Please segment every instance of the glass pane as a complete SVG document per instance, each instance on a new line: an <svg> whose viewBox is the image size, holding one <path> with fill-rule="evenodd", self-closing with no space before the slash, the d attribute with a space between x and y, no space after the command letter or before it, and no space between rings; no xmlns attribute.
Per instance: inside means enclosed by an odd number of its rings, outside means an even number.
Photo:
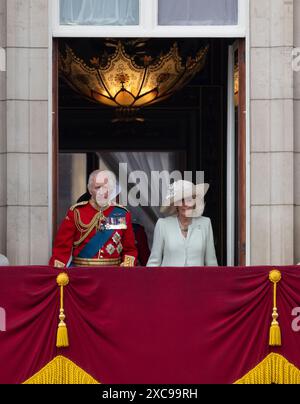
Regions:
<svg viewBox="0 0 300 404"><path fill-rule="evenodd" d="M115 25L139 25L139 0L60 0L60 25L96 25L100 26Z"/></svg>
<svg viewBox="0 0 300 404"><path fill-rule="evenodd" d="M159 0L159 7L158 11L159 15L159 25L205 25L238 25L238 0Z"/></svg>

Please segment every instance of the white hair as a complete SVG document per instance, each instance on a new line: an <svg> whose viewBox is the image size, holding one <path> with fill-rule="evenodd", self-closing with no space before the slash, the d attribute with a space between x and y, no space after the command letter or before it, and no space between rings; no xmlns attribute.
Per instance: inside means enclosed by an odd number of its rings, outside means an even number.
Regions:
<svg viewBox="0 0 300 404"><path fill-rule="evenodd" d="M95 183L96 179L97 176L101 173L105 174L107 176L108 182L108 186L110 193L115 189L116 185L116 177L114 173L110 171L106 170L100 170L100 169L91 173L89 177L88 185L88 189L90 193Z"/></svg>

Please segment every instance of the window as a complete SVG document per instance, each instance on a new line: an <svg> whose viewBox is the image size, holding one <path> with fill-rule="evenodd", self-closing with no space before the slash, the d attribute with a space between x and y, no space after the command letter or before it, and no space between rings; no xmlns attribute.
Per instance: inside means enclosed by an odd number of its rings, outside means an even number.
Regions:
<svg viewBox="0 0 300 404"><path fill-rule="evenodd" d="M238 0L158 0L158 21L159 25L170 25L174 26L179 25L183 25L187 26L194 25L238 25Z"/></svg>
<svg viewBox="0 0 300 404"><path fill-rule="evenodd" d="M60 37L192 37L245 37L249 8L249 0L52 0L53 8L53 37Z"/></svg>
<svg viewBox="0 0 300 404"><path fill-rule="evenodd" d="M139 25L139 0L60 0L60 25L94 25L98 26L117 25Z"/></svg>

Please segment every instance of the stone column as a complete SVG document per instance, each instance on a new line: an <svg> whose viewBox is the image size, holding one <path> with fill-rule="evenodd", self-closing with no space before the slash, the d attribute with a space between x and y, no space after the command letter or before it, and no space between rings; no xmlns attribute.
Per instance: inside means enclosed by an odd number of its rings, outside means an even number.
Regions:
<svg viewBox="0 0 300 404"><path fill-rule="evenodd" d="M0 0L0 76L0 253L6 254L6 219L7 211L6 174L7 155L6 140L6 70L6 31L6 4L7 0Z"/></svg>
<svg viewBox="0 0 300 404"><path fill-rule="evenodd" d="M293 45L293 0L251 0L251 20L250 24L251 44L251 179L251 265L258 265L266 264L275 265L293 264L294 260L294 144L293 121L293 75L291 65L291 56Z"/></svg>
<svg viewBox="0 0 300 404"><path fill-rule="evenodd" d="M295 176L294 180L295 188L295 197L294 201L295 205L294 211L295 219L295 237L294 241L295 253L295 263L300 263L300 70L294 73L294 142L294 160ZM294 1L294 45L296 48L300 48L300 1ZM300 55L300 49L299 52Z"/></svg>
<svg viewBox="0 0 300 404"><path fill-rule="evenodd" d="M7 252L12 265L23 265L46 264L48 259L48 139L48 8L48 0L8 0L7 5L7 170Z"/></svg>

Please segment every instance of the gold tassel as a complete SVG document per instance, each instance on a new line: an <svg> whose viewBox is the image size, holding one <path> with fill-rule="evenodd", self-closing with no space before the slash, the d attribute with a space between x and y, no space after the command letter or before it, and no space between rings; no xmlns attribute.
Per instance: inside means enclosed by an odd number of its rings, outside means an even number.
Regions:
<svg viewBox="0 0 300 404"><path fill-rule="evenodd" d="M273 311L272 316L273 320L270 328L269 341L269 346L276 347L276 346L280 346L282 345L281 340L281 332L279 324L277 320L279 316L278 314L277 305L277 283L279 283L281 279L281 272L277 270L272 270L269 275L269 279L273 284Z"/></svg>
<svg viewBox="0 0 300 404"><path fill-rule="evenodd" d="M65 318L66 318L64 310L64 287L68 285L69 283L69 277L67 273L61 273L57 278L57 283L60 288L60 313L59 318L60 322L58 326L57 335L57 340L56 344L57 348L65 348L69 346L68 332L66 323L65 322Z"/></svg>

